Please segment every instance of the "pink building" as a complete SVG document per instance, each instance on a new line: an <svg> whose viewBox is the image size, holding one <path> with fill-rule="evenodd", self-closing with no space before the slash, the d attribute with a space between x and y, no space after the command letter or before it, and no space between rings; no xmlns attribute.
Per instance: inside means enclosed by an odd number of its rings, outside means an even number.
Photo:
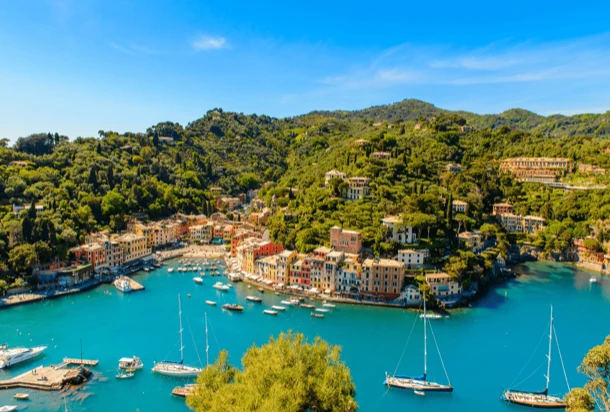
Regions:
<svg viewBox="0 0 610 412"><path fill-rule="evenodd" d="M330 241L331 245L335 250L342 251L346 253L354 254L358 254L362 247L362 236L361 232L348 230L344 230L337 226L330 229Z"/></svg>

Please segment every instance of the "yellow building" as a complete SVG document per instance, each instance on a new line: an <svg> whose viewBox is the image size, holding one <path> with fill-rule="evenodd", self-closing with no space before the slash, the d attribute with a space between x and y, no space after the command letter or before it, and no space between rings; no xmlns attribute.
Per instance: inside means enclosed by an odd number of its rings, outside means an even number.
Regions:
<svg viewBox="0 0 610 412"><path fill-rule="evenodd" d="M111 239L115 241L123 248L123 262L126 263L151 255L151 249L147 245L147 238L143 236L132 233L128 233Z"/></svg>

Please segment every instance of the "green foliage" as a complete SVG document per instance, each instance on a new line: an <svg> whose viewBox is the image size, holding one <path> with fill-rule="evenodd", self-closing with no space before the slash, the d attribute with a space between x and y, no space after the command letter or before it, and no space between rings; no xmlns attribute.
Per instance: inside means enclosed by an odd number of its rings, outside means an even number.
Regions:
<svg viewBox="0 0 610 412"><path fill-rule="evenodd" d="M303 335L290 332L280 334L277 339L271 338L268 343L260 347L254 346L248 349L242 360L243 370L237 370L228 364L226 351L221 352L217 361L212 365L207 367L198 378L194 394L187 399L188 406L196 411L263 411L267 412L294 411L354 411L358 408L354 399L355 389L349 370L340 359L340 351L339 347L329 345L318 337L310 344Z"/></svg>
<svg viewBox="0 0 610 412"><path fill-rule="evenodd" d="M586 376L587 382L584 388L595 402L600 410L607 412L610 411L610 397L609 393L610 381L610 336L607 336L603 343L592 348L586 355L578 369L582 373ZM579 392L578 399L583 399L588 402L584 404L588 406L591 402L587 400L583 393Z"/></svg>
<svg viewBox="0 0 610 412"><path fill-rule="evenodd" d="M589 393L585 389L581 388L574 388L565 396L564 401L567 406L566 411L569 412L587 412L595 410L595 404Z"/></svg>

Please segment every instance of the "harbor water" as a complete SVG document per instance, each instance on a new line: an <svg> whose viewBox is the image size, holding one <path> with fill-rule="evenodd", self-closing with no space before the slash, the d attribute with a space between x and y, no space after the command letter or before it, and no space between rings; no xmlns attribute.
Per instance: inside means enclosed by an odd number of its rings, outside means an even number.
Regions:
<svg viewBox="0 0 610 412"><path fill-rule="evenodd" d="M201 285L192 282L197 272L167 272L168 267L178 267L179 263L174 261L156 271L137 275L135 279L146 287L146 291L123 295L109 284L78 295L0 310L0 342L16 346L49 345L45 356L0 372L0 380L18 375L36 366L60 363L63 357L80 358L82 345L84 359L99 359L94 379L77 391L44 393L28 390L0 390L0 405L19 405L29 411L61 411L65 400L71 411L187 411L184 399L171 396L172 387L189 382L156 375L150 371L155 361L179 359L178 293L182 298L185 356L185 364L206 365L204 313L209 321L210 362L215 359L220 349L228 349L232 363L237 366L248 347L266 343L270 335L289 330L303 333L312 340L316 335L342 348L342 358L350 368L357 388L357 401L362 411L412 410L440 411L508 411L521 408L504 404L499 398L503 390L511 385L526 390L542 390L545 384L546 358L550 305L554 308L555 326L570 385L583 385L583 378L575 371L588 349L601 342L610 332L610 280L600 277L597 284L590 284L591 273L567 265L538 262L516 268L523 276L493 288L470 308L453 311L448 318L430 320L451 383L456 390L451 394L418 396L409 391L390 389L383 385L385 372L419 376L423 371L423 331L418 312L406 310L340 304L322 319L312 318L308 309L290 308L276 316L263 315L263 310L285 298L267 291L263 294L241 282L227 292L218 291L211 286L222 278L205 276ZM131 380L115 380L119 357L140 356L145 367ZM550 394L565 394L567 390L559 355L554 344ZM441 383L447 382L432 338L429 333L428 378ZM220 309L223 303L237 303L244 306L244 313L227 312ZM30 392L29 402L16 401L11 396L18 391ZM263 304L245 301L248 294L263 296ZM205 300L217 301L217 307L206 306Z"/></svg>

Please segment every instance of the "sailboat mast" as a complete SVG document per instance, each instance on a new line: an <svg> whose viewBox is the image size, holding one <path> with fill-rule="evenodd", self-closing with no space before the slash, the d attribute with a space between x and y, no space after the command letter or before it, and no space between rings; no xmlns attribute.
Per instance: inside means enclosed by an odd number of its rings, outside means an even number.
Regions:
<svg viewBox="0 0 610 412"><path fill-rule="evenodd" d="M427 323L426 325L427 320L426 311L426 304L425 293L424 295L424 314L423 318L424 332L424 381L426 380L427 372L427 333L426 328L427 330Z"/></svg>
<svg viewBox="0 0 610 412"><path fill-rule="evenodd" d="M208 328L207 315L207 311L205 314L205 324L206 330L205 328L206 334L206 367L209 366L209 352L208 333Z"/></svg>
<svg viewBox="0 0 610 412"><path fill-rule="evenodd" d="M549 335L549 345L548 356L547 354L548 361L546 379L546 391L548 392L549 385L550 379L551 357L552 350L552 346L553 324L553 308L551 304L550 330Z"/></svg>
<svg viewBox="0 0 610 412"><path fill-rule="evenodd" d="M179 314L179 325L180 345L180 352L181 356L180 363L182 364L184 359L183 352L184 347L183 344L183 339L182 334L183 330L182 323L182 318L181 305L180 294L178 294Z"/></svg>

